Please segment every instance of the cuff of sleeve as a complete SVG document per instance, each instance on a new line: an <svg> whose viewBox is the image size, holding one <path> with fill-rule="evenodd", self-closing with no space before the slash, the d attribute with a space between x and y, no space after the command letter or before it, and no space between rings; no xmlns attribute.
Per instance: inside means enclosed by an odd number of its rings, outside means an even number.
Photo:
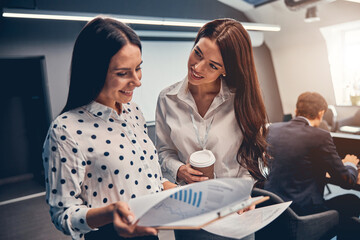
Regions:
<svg viewBox="0 0 360 240"><path fill-rule="evenodd" d="M86 216L89 209L90 208L79 208L75 210L71 217L71 221L72 229L74 229L76 231L83 232L81 233L86 233L90 231L96 230L98 229L94 229L89 226L88 225L86 221Z"/></svg>
<svg viewBox="0 0 360 240"><path fill-rule="evenodd" d="M350 166L354 168L356 170L357 170L357 166L353 163L349 162L345 162L344 165L346 166Z"/></svg>
<svg viewBox="0 0 360 240"><path fill-rule="evenodd" d="M166 178L162 177L161 182L162 185L164 182L170 181Z"/></svg>
<svg viewBox="0 0 360 240"><path fill-rule="evenodd" d="M169 173L174 180L176 181L177 177L177 173L179 168L181 168L179 167L185 164L179 161L173 161L173 163L169 167L168 169Z"/></svg>

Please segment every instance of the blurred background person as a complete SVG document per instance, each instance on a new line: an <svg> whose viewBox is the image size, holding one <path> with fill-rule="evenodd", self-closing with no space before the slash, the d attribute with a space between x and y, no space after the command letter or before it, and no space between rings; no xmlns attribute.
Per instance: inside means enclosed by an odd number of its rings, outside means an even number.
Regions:
<svg viewBox="0 0 360 240"><path fill-rule="evenodd" d="M356 184L358 175L357 166L359 159L354 155L348 155L342 160L338 154L332 138L329 132L318 127L327 108L327 102L321 95L315 92L305 92L299 96L296 105L295 118L288 122L274 123L269 126L268 139L270 160L269 161L270 172L264 188L278 195L285 201L293 201L290 207L299 215L307 215L333 209L338 211L340 215L340 232L339 239L346 239L345 236L349 236L351 240L355 235L355 229L359 229L360 223L351 217L358 218L360 213L360 200L357 196L350 194L338 196L326 201L323 199L327 173L344 188L350 188Z"/></svg>

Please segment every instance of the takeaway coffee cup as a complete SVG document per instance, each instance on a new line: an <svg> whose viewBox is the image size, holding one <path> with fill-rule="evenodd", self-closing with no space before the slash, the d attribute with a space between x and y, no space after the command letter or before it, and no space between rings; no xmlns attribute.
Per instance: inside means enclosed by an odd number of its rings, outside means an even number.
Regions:
<svg viewBox="0 0 360 240"><path fill-rule="evenodd" d="M189 162L193 169L203 172L203 176L209 177L207 178L212 179L214 178L214 169L215 157L213 153L211 151L207 150L200 150L202 151L197 151L191 154L190 157Z"/></svg>

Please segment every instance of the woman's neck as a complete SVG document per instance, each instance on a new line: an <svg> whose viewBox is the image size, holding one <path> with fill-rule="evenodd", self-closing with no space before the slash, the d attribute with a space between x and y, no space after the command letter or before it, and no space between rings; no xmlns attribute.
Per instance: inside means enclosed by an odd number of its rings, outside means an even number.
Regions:
<svg viewBox="0 0 360 240"><path fill-rule="evenodd" d="M95 101L101 104L111 108L115 110L118 114L119 115L121 114L122 110L122 104L117 102L105 101L103 100L105 99L98 98L96 99L95 100Z"/></svg>
<svg viewBox="0 0 360 240"><path fill-rule="evenodd" d="M117 102L115 102L115 109L119 116L121 114L122 110L122 104Z"/></svg>
<svg viewBox="0 0 360 240"><path fill-rule="evenodd" d="M221 86L221 80L219 79L213 82L199 85L192 85L190 82L188 85L189 90L194 97L196 96L200 97L215 96L219 93Z"/></svg>
<svg viewBox="0 0 360 240"><path fill-rule="evenodd" d="M221 83L220 79L219 79L212 83L197 85L193 85L189 83L188 86L189 90L193 97L198 110L198 112L203 118L210 107L212 105L211 104L216 96L219 92L221 87Z"/></svg>

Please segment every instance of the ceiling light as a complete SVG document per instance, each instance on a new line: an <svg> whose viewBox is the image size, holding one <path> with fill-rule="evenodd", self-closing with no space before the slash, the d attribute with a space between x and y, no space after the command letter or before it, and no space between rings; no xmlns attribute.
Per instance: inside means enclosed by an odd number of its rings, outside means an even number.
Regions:
<svg viewBox="0 0 360 240"><path fill-rule="evenodd" d="M360 0L345 0L348 1L358 3L360 3Z"/></svg>
<svg viewBox="0 0 360 240"><path fill-rule="evenodd" d="M320 19L317 14L317 8L316 6L312 6L314 7L307 8L306 12L306 16L304 20L304 21L308 23L313 22L321 20Z"/></svg>
<svg viewBox="0 0 360 240"><path fill-rule="evenodd" d="M38 19L59 20L82 21L89 21L100 14L82 13L66 12L48 11L36 10L14 9L8 9L4 8L2 16L10 18L25 18ZM198 28L202 26L209 21L205 20L185 19L165 18L145 17L134 16L113 15L106 15L109 17L114 18L122 22L129 24L155 25L166 26L197 27ZM242 22L243 27L248 30L261 31L280 31L280 26L267 24Z"/></svg>

